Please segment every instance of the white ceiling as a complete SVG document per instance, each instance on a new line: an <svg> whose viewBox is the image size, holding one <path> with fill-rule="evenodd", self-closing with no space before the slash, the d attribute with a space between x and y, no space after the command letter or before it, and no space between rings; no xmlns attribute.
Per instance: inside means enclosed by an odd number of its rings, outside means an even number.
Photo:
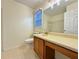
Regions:
<svg viewBox="0 0 79 59"><path fill-rule="evenodd" d="M30 7L35 8L40 5L44 4L45 1L48 1L46 0L14 0L21 3Z"/></svg>
<svg viewBox="0 0 79 59"><path fill-rule="evenodd" d="M66 6L78 0L70 0L66 2L63 0L62 0L60 5L58 6L56 5L55 4L53 9L50 8L52 7L50 7L44 11L44 13L49 15L52 16L62 13L64 13L66 10Z"/></svg>

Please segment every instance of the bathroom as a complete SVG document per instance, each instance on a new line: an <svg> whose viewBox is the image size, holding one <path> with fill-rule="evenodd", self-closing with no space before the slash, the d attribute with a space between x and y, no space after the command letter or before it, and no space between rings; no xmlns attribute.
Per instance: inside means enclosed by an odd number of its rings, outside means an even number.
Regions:
<svg viewBox="0 0 79 59"><path fill-rule="evenodd" d="M78 17L78 0L1 0L1 37L2 35L1 42L1 50L2 58L0 59L43 59L38 56L38 55L34 50L34 34L36 37L36 34L42 34L40 33L45 34L43 33L47 34L52 32L52 33L56 32L54 33L62 33L66 34L70 36L74 35L78 37L77 34L78 36L78 23L77 25ZM55 59L71 59L58 51L54 51L56 52L55 55ZM41 11L41 19L38 25L38 21L37 23L35 23L35 19L34 16L36 15L36 11ZM73 16L75 20L76 18L76 21L74 21L72 20ZM67 20L72 19L71 21L69 21ZM61 1L57 3L56 1ZM77 44L76 47L79 44L75 43ZM75 40L78 41L78 40L79 39ZM51 59L50 57L49 59ZM69 22L71 23L68 23ZM76 25L73 25L74 24ZM78 51L78 48L77 49Z"/></svg>

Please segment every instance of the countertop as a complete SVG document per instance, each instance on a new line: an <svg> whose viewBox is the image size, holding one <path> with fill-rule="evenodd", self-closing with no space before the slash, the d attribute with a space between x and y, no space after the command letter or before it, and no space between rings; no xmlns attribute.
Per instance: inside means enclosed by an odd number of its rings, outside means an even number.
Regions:
<svg viewBox="0 0 79 59"><path fill-rule="evenodd" d="M38 37L49 42L59 45L65 48L69 49L73 51L78 52L78 38L74 37L76 36L72 36L68 35L68 36L61 34L63 35L59 34L34 34L34 36Z"/></svg>

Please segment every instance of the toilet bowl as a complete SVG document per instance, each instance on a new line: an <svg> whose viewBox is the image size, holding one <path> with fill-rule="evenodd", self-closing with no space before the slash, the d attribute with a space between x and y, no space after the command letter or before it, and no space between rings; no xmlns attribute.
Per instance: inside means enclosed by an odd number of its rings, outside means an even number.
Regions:
<svg viewBox="0 0 79 59"><path fill-rule="evenodd" d="M34 43L33 42L33 38L27 38L25 41L25 43L30 44Z"/></svg>

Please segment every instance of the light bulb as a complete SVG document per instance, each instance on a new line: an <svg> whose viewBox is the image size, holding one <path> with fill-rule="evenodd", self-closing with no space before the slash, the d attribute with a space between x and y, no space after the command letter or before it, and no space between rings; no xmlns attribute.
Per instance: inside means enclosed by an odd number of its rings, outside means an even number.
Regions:
<svg viewBox="0 0 79 59"><path fill-rule="evenodd" d="M53 8L54 3L48 3L51 8L52 10Z"/></svg>
<svg viewBox="0 0 79 59"><path fill-rule="evenodd" d="M57 2L58 7L60 4L60 2Z"/></svg>
<svg viewBox="0 0 79 59"><path fill-rule="evenodd" d="M57 0L56 3L59 7L60 4L60 0Z"/></svg>

